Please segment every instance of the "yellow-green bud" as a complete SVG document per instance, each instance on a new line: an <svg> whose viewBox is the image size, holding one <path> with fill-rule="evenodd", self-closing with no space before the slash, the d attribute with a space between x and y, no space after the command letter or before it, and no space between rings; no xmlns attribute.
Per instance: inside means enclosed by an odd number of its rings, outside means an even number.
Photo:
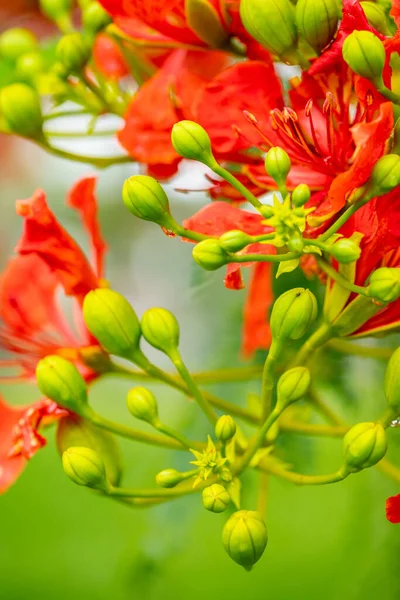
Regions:
<svg viewBox="0 0 400 600"><path fill-rule="evenodd" d="M0 92L0 110L5 121L10 130L22 136L34 139L42 137L42 129L43 121L39 96L36 91L27 85L20 83L16 83L5 87Z"/></svg>
<svg viewBox="0 0 400 600"><path fill-rule="evenodd" d="M378 160L373 167L370 180L371 188L368 192L370 196L380 196L390 192L395 188L400 185L400 157L396 154L387 154Z"/></svg>
<svg viewBox="0 0 400 600"><path fill-rule="evenodd" d="M128 392L127 399L127 404L129 412L136 418L152 424L158 423L158 407L156 399L150 390L143 387L135 387Z"/></svg>
<svg viewBox="0 0 400 600"><path fill-rule="evenodd" d="M83 9L82 16L82 22L85 29L93 35L97 33L103 29L112 22L111 16L107 13L105 9L96 1L92 1L88 6Z"/></svg>
<svg viewBox="0 0 400 600"><path fill-rule="evenodd" d="M382 73L385 65L386 55L384 46L380 39L371 32L367 31L361 31L355 30L346 39L343 46L343 57L345 61L355 73L373 82L379 87L382 83Z"/></svg>
<svg viewBox="0 0 400 600"><path fill-rule="evenodd" d="M229 33L223 26L217 11L209 0L185 0L185 12L187 21L189 26L196 34L200 39L210 46L216 48L223 47L229 37Z"/></svg>
<svg viewBox="0 0 400 600"><path fill-rule="evenodd" d="M180 333L179 324L174 315L168 310L161 308L153 308L146 311L143 316L141 322L141 328L143 336L149 344L168 355L170 355L175 352L179 344Z"/></svg>
<svg viewBox="0 0 400 600"><path fill-rule="evenodd" d="M99 342L104 349L111 354L123 357L131 357L134 352L138 349L141 333L139 321L135 312L131 305L123 296L112 290L99 288L88 293L84 299L83 308L83 315L86 325L91 333Z"/></svg>
<svg viewBox="0 0 400 600"><path fill-rule="evenodd" d="M56 54L57 59L65 68L70 73L80 73L86 65L89 60L91 53L90 47L81 34L76 32L63 36L57 45Z"/></svg>
<svg viewBox="0 0 400 600"><path fill-rule="evenodd" d="M317 302L315 297L310 291L303 288L294 288L284 293L275 301L272 312L270 322L272 333L275 340L296 339L301 338L317 316Z"/></svg>
<svg viewBox="0 0 400 600"><path fill-rule="evenodd" d="M233 477L231 470L227 467L222 467L218 472L218 476L219 480L225 483L229 483L232 481Z"/></svg>
<svg viewBox="0 0 400 600"><path fill-rule="evenodd" d="M388 24L387 18L383 7L376 3L371 1L364 1L360 3L366 16L368 21L372 26L375 29L384 35L388 36L392 34L391 33Z"/></svg>
<svg viewBox="0 0 400 600"><path fill-rule="evenodd" d="M285 56L290 54L296 49L297 43L297 31L295 21L295 10L293 4L288 0L241 0L240 5L240 15L244 26L250 35L271 52L285 59Z"/></svg>
<svg viewBox="0 0 400 600"><path fill-rule="evenodd" d="M251 237L242 231L238 230L234 230L224 233L219 239L219 241L221 248L227 252L235 253L243 249L252 242Z"/></svg>
<svg viewBox="0 0 400 600"><path fill-rule="evenodd" d="M227 507L230 502L230 496L226 489L222 485L218 484L214 484L202 490L202 499L204 508L209 511L216 513L221 513L225 511Z"/></svg>
<svg viewBox="0 0 400 600"><path fill-rule="evenodd" d="M156 483L161 487L168 488L172 488L182 482L184 478L182 474L176 470L171 468L172 469L166 469L162 471L156 475Z"/></svg>
<svg viewBox="0 0 400 600"><path fill-rule="evenodd" d="M361 254L361 250L359 246L353 240L346 238L340 238L331 246L329 246L329 251L332 256L339 262L345 264L357 261Z"/></svg>
<svg viewBox="0 0 400 600"><path fill-rule="evenodd" d="M63 453L62 458L63 469L67 476L76 484L104 491L107 489L107 483L106 472L104 463L98 454L91 449L84 447L71 447Z"/></svg>
<svg viewBox="0 0 400 600"><path fill-rule="evenodd" d="M171 216L168 198L162 186L153 178L149 176L139 175L135 175L127 179L124 183L122 193L122 198L125 205L132 214L141 219L157 223L161 226L174 229L175 223Z"/></svg>
<svg viewBox="0 0 400 600"><path fill-rule="evenodd" d="M19 57L16 63L16 71L17 75L23 79L30 81L35 80L36 76L43 73L45 66L45 62L42 56L39 52L32 52L23 55Z"/></svg>
<svg viewBox="0 0 400 600"><path fill-rule="evenodd" d="M305 205L310 199L311 195L311 191L308 185L304 184L299 184L293 191L291 196L291 200L294 207L301 207Z"/></svg>
<svg viewBox="0 0 400 600"><path fill-rule="evenodd" d="M50 355L39 361L36 370L36 375L38 386L43 395L60 405L80 415L86 415L89 409L87 402L87 390L86 383L76 367L72 363L60 356L56 355Z"/></svg>
<svg viewBox="0 0 400 600"><path fill-rule="evenodd" d="M378 269L371 274L369 285L369 294L376 300L383 303L393 302L400 297L400 268L390 268L384 267Z"/></svg>
<svg viewBox="0 0 400 600"><path fill-rule="evenodd" d="M281 411L291 404L301 399L308 391L311 381L311 376L309 370L304 367L295 367L288 370L279 378L277 389L277 409Z"/></svg>
<svg viewBox="0 0 400 600"><path fill-rule="evenodd" d="M172 129L171 139L173 147L178 154L184 158L189 159L196 160L203 163L212 168L217 164L212 152L211 142L209 136L203 127L192 121L184 120L175 124Z"/></svg>
<svg viewBox="0 0 400 600"><path fill-rule="evenodd" d="M217 270L228 263L228 255L218 240L210 239L199 242L193 249L192 255L196 263L205 270L212 271Z"/></svg>
<svg viewBox="0 0 400 600"><path fill-rule="evenodd" d="M63 17L69 13L72 9L73 4L73 0L40 0L40 8L42 13L50 19L55 21Z"/></svg>
<svg viewBox="0 0 400 600"><path fill-rule="evenodd" d="M385 375L384 386L385 395L388 406L393 410L396 415L400 414L400 348L398 348L392 355L388 363Z"/></svg>
<svg viewBox="0 0 400 600"><path fill-rule="evenodd" d="M216 436L220 441L225 443L232 439L236 432L237 427L235 422L230 415L224 415L219 418L215 426L215 432Z"/></svg>
<svg viewBox="0 0 400 600"><path fill-rule="evenodd" d="M279 186L284 186L286 183L287 177L291 169L291 161L286 151L279 147L273 147L268 152L265 159L265 167L268 174L277 184Z"/></svg>
<svg viewBox="0 0 400 600"><path fill-rule="evenodd" d="M336 31L340 15L337 0L298 0L296 7L296 23L300 33L310 46L319 54L331 41Z"/></svg>
<svg viewBox="0 0 400 600"><path fill-rule="evenodd" d="M375 465L383 458L387 450L387 440L385 431L382 425L378 423L367 422L365 423L360 423L352 427L344 437L343 442L344 464L346 471L352 473Z"/></svg>
<svg viewBox="0 0 400 600"><path fill-rule="evenodd" d="M38 43L33 33L27 29L16 27L7 30L0 35L0 56L14 62L21 56L27 53L33 52L38 48Z"/></svg>
<svg viewBox="0 0 400 600"><path fill-rule="evenodd" d="M260 559L265 550L268 539L266 527L262 517L258 512L252 511L240 510L232 515L228 520L223 528L222 539L224 547L229 556L238 564L250 570L255 563Z"/></svg>

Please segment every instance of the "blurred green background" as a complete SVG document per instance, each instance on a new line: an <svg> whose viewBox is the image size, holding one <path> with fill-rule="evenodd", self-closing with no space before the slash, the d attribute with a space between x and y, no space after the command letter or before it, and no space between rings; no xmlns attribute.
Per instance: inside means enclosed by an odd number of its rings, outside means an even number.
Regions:
<svg viewBox="0 0 400 600"><path fill-rule="evenodd" d="M400 487L373 468L330 487L302 488L273 479L270 486L267 520L269 543L266 553L250 574L229 560L221 545L221 530L226 517L205 512L197 495L148 510L131 509L74 485L63 474L55 447L53 430L47 431L48 446L34 457L22 477L8 493L0 497L0 600L97 600L166 599L253 600L302 598L309 600L395 600L400 598L400 529L385 520L385 498L400 492ZM190 245L166 238L156 226L138 221L127 214L120 200L121 184L133 169L124 166L101 174L99 184L100 213L104 234L111 248L107 261L107 276L115 288L128 296L140 315L149 306L161 305L174 311L182 326L183 354L192 370L234 366L239 362L241 309L246 292L229 292L223 288L222 274L205 274L192 263ZM63 205L65 194L72 183L89 169L50 158L24 142L8 147L1 169L2 189L0 209L0 259L2 268L19 237L22 222L14 210L14 199L27 197L39 186L47 190L49 202L66 227L85 246L86 241L75 213ZM327 371L324 395L352 423L377 417L384 404L381 388L383 366L370 360L336 361ZM297 435L285 435L280 446L280 456L299 471L321 474L336 469L341 457L340 441L305 438ZM127 486L153 485L155 473L167 467L187 469L187 455L158 450L122 441ZM206 427L195 406L177 394L154 384L163 419L194 437L205 437ZM108 380L95 385L91 400L100 412L122 422L130 422L124 400L129 381ZM177 220L194 213L206 200L200 195L173 196L172 204ZM258 391L257 381L245 384L218 386L216 392L233 402L244 403L247 394ZM39 397L34 386L2 386L2 394L13 403L25 403ZM243 508L254 508L256 478L247 477ZM399 429L389 431L393 460L400 464ZM151 357L166 368L164 358L154 352Z"/></svg>

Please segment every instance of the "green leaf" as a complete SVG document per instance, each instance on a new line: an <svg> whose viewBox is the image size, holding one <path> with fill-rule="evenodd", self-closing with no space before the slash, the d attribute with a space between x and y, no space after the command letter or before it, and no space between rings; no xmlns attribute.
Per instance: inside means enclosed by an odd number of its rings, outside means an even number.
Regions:
<svg viewBox="0 0 400 600"><path fill-rule="evenodd" d="M284 261L280 262L278 270L276 274L276 278L285 273L289 273L293 271L299 266L300 260L298 259L292 259L294 260Z"/></svg>

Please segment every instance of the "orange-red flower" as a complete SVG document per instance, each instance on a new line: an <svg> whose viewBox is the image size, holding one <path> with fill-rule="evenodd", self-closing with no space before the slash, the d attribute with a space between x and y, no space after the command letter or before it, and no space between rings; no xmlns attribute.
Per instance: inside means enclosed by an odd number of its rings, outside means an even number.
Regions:
<svg viewBox="0 0 400 600"><path fill-rule="evenodd" d="M400 523L400 494L388 498L386 502L386 516L389 521L394 524Z"/></svg>
<svg viewBox="0 0 400 600"><path fill-rule="evenodd" d="M89 234L93 257L93 265L86 257L76 242L60 224L47 204L44 192L38 189L30 200L17 202L17 211L24 219L24 230L16 249L17 255L10 260L0 279L0 346L9 356L0 365L4 369L18 369L14 379L32 379L39 360L47 355L60 354L75 363L88 382L97 376L97 372L82 360L82 350L101 353L100 348L84 326L81 310L82 301L87 292L101 285L105 249L97 219L97 209L94 191L96 179L91 177L79 181L71 191L68 198L69 205L78 211ZM67 415L66 411L47 399L43 399L28 407L12 408L0 399L0 491L4 491L17 478L25 463L45 443L45 439L38 433L39 426ZM69 324L60 301L60 291L72 299L74 306L74 325ZM7 380L6 372L2 379Z"/></svg>

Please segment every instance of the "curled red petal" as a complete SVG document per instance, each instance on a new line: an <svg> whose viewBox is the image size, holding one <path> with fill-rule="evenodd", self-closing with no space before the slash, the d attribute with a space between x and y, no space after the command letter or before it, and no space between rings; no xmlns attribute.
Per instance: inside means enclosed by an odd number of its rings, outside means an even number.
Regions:
<svg viewBox="0 0 400 600"><path fill-rule="evenodd" d="M200 209L196 214L184 221L184 227L207 235L220 236L227 231L236 230L240 230L250 235L260 235L271 231L271 228L262 224L263 218L260 214L242 210L236 207L221 201L215 201Z"/></svg>
<svg viewBox="0 0 400 600"><path fill-rule="evenodd" d="M97 69L105 76L114 79L120 79L126 76L130 72L122 53L119 47L115 41L107 35L103 34L99 34L96 38L93 47L93 58Z"/></svg>
<svg viewBox="0 0 400 600"><path fill-rule="evenodd" d="M254 267L248 295L246 301L244 309L244 320L242 350L245 356L250 357L257 349L266 349L270 346L271 340L271 332L268 317L268 313L273 301L272 280L272 268L270 263L257 263Z"/></svg>
<svg viewBox="0 0 400 600"><path fill-rule="evenodd" d="M394 524L400 523L400 494L395 496L388 498L386 502L386 516L387 520Z"/></svg>
<svg viewBox="0 0 400 600"><path fill-rule="evenodd" d="M0 493L4 493L15 481L23 471L26 461L23 456L9 457L9 453L13 445L13 432L25 410L25 407L13 407L7 404L0 395Z"/></svg>

